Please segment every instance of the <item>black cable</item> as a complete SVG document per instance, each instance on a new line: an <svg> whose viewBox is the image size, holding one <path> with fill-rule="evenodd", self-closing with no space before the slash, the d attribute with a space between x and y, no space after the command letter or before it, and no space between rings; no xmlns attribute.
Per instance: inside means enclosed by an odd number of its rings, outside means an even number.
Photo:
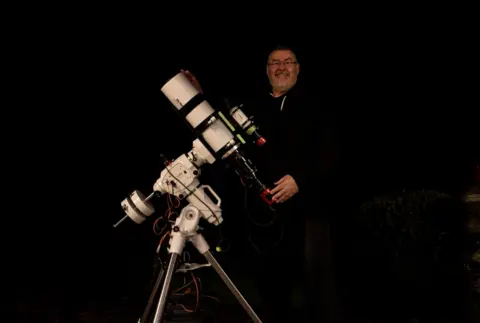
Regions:
<svg viewBox="0 0 480 323"><path fill-rule="evenodd" d="M284 234L284 224L282 224L281 227L281 231L280 236L278 240L271 248L272 250L276 248L281 242L283 238ZM249 240L249 241L257 252L260 254L262 254L265 252L260 250L260 249L254 242L251 235L250 234L248 238Z"/></svg>
<svg viewBox="0 0 480 323"><path fill-rule="evenodd" d="M273 214L274 214L271 221L265 224L262 224L255 221L250 215L250 213L248 209L248 189L245 185L244 202L244 210L247 217L254 225L265 228L270 227L275 224L278 220L276 210L273 210ZM271 248L274 249L280 244L283 238L284 234L284 223L279 224L281 225L280 230L281 228L280 236L278 240ZM248 239L251 244L254 248L259 254L263 254L264 252L260 250L260 249L254 242L251 234L249 234Z"/></svg>
<svg viewBox="0 0 480 323"><path fill-rule="evenodd" d="M244 200L244 212L251 222L257 226L262 227L267 227L271 226L275 223L276 217L276 212L274 209L273 213L272 220L269 222L265 224L259 223L254 220L250 215L250 213L248 209L248 189L245 185Z"/></svg>

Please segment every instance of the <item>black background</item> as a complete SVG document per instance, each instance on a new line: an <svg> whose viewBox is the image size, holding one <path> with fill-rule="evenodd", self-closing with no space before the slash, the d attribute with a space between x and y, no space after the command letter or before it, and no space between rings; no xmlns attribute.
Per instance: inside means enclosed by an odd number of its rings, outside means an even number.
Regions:
<svg viewBox="0 0 480 323"><path fill-rule="evenodd" d="M40 31L29 28L34 36L23 38L27 48L20 57L23 74L16 76L26 84L20 91L20 99L11 105L18 131L10 133L13 161L7 175L15 177L10 189L15 197L7 202L13 209L5 217L4 231L7 271L6 280L20 299L52 293L82 299L107 290L125 290L149 278L155 244L151 232L151 223L140 226L128 222L115 231L111 226L123 216L120 203L134 188L148 193L162 168L161 152L172 158L190 149L192 137L185 125L170 108L159 90L160 86L182 68L191 70L198 78L207 93L220 96L241 96L266 87L265 63L269 48L279 43L295 46L301 62L300 80L316 94L319 103L311 110L334 109L338 112L342 147L342 179L347 199L360 200L373 194L404 188L432 188L457 192L465 187L474 150L475 103L470 100L474 87L471 60L474 46L462 29L448 24L423 24L412 26L407 20L393 25L385 21L347 20L300 29L277 31L275 20L263 28L253 26L246 18L213 20L217 26L206 28L198 15L195 19L181 17L168 21L139 17L123 8L120 13L106 12L92 19L91 14L71 25L68 16ZM255 28L254 32L245 32L246 26ZM185 25L187 31L177 31ZM238 26L232 30L224 26Z"/></svg>

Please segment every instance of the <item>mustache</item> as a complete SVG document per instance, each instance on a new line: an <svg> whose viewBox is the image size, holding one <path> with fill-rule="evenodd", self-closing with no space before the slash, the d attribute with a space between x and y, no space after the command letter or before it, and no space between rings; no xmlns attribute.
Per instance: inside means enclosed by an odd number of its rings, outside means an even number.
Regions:
<svg viewBox="0 0 480 323"><path fill-rule="evenodd" d="M279 76L281 75L288 76L291 74L287 71L277 71L275 74L275 76Z"/></svg>

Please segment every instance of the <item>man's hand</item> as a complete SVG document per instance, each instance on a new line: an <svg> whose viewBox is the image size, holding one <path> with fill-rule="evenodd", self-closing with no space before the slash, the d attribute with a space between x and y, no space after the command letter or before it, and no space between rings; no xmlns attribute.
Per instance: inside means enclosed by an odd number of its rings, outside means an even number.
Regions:
<svg viewBox="0 0 480 323"><path fill-rule="evenodd" d="M299 190L299 189L293 177L287 174L278 181L273 184L277 185L270 191L273 196L272 200L278 203L281 203L286 201L296 194Z"/></svg>
<svg viewBox="0 0 480 323"><path fill-rule="evenodd" d="M197 79L190 71L181 69L181 71L189 80L196 89L201 93L203 93L203 91L200 85L200 84Z"/></svg>

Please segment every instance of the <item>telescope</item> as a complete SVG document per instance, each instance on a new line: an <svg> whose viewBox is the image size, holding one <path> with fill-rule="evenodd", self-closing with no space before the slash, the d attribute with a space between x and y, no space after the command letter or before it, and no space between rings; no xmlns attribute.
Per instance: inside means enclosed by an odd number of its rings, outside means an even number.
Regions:
<svg viewBox="0 0 480 323"><path fill-rule="evenodd" d="M223 222L220 196L208 185L203 185L199 179L203 165L222 161L230 164L246 186L256 191L259 196L269 207L273 208L271 191L259 178L255 167L242 150L242 146L246 141L240 133L234 134L235 130L234 123L252 142L261 147L266 141L259 133L252 117L247 117L239 105L228 110L229 119L220 111L213 108L203 95L194 87L183 73L178 73L161 87L161 91L168 99L178 113L187 123L196 136L192 144L192 149L173 160L164 159L164 168L153 186L153 192L147 197L136 189L120 203L126 215L114 227L129 218L139 225L155 212L151 198L166 194L170 194L188 202L172 224L168 250L170 258L154 319L154 323L162 322L173 273L186 242L191 242L215 270L254 322L262 322L257 315L215 259L205 238L198 231L201 218L216 226ZM147 307L140 323L146 323L151 309ZM157 280L162 280L165 273L162 269ZM157 293L153 290L152 297Z"/></svg>

